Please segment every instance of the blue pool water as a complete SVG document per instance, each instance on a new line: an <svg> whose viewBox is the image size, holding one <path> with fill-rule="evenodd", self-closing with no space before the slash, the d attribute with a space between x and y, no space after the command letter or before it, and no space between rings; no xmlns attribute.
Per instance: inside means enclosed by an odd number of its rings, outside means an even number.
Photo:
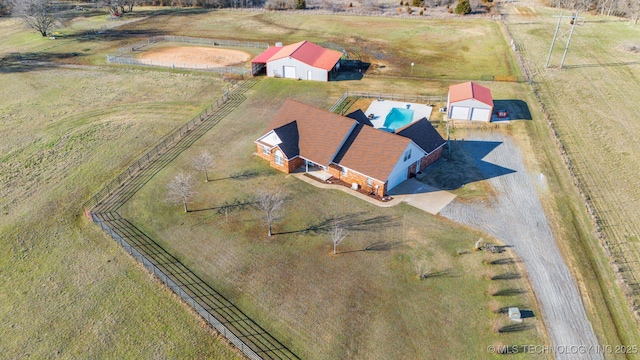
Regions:
<svg viewBox="0 0 640 360"><path fill-rule="evenodd" d="M392 108L386 117L384 122L383 127L392 131L405 126L411 123L413 118L414 110L410 109L398 108Z"/></svg>

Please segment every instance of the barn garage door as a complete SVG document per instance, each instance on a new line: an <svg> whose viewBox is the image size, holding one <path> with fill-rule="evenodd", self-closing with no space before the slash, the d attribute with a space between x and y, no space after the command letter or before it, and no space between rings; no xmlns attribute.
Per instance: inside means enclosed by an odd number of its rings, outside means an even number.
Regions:
<svg viewBox="0 0 640 360"><path fill-rule="evenodd" d="M472 115L471 120L474 120L489 121L490 111L489 109L483 109L475 108L473 109L472 110Z"/></svg>
<svg viewBox="0 0 640 360"><path fill-rule="evenodd" d="M286 78L297 78L296 73L296 68L292 66L284 66L284 71L283 71L285 79Z"/></svg>
<svg viewBox="0 0 640 360"><path fill-rule="evenodd" d="M465 107L453 106L451 112L451 119L463 119L465 120L469 118L468 116L469 112L469 108Z"/></svg>

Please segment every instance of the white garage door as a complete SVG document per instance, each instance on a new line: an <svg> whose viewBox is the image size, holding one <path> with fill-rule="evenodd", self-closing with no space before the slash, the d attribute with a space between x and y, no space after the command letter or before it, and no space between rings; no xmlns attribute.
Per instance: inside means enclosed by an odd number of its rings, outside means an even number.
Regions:
<svg viewBox="0 0 640 360"><path fill-rule="evenodd" d="M287 78L297 78L296 73L296 68L292 66L284 66L284 77Z"/></svg>
<svg viewBox="0 0 640 360"><path fill-rule="evenodd" d="M469 108L465 107L453 106L451 112L451 119L461 119L465 120L469 118L468 116L469 112Z"/></svg>
<svg viewBox="0 0 640 360"><path fill-rule="evenodd" d="M489 121L490 111L489 109L485 109L473 108L472 111L472 115L471 120L476 120Z"/></svg>

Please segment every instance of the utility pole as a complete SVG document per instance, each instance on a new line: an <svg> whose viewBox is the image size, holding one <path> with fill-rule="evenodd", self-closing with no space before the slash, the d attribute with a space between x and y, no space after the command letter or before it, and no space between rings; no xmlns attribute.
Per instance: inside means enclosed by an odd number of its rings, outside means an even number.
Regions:
<svg viewBox="0 0 640 360"><path fill-rule="evenodd" d="M565 48L561 62L560 69L562 69L570 44L575 27L577 23L580 19L584 19L584 17L579 17L577 11L574 15L564 16L562 12L559 16L553 16L559 18L554 35L550 48L545 67L548 68L550 63L552 52L555 45L556 40L561 38L565 38L568 32L568 37L566 41ZM561 21L566 18L570 18L572 21L572 25L570 30L564 31L560 30Z"/></svg>

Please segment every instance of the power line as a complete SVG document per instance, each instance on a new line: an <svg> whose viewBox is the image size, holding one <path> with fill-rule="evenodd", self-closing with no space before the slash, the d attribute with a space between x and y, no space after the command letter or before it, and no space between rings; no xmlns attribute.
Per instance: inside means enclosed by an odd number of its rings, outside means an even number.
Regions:
<svg viewBox="0 0 640 360"><path fill-rule="evenodd" d="M556 40L561 38L565 38L568 32L568 38L566 42L565 48L561 62L560 69L562 69L571 42L572 36L574 32L575 27L579 20L583 20L585 17L579 17L577 12L573 15L564 16L562 12L559 16L552 16L554 17L558 17L558 21L552 42L550 48L545 67L548 68L550 62L553 49L555 45ZM561 23L564 18L571 18L571 28L568 30L561 30Z"/></svg>

